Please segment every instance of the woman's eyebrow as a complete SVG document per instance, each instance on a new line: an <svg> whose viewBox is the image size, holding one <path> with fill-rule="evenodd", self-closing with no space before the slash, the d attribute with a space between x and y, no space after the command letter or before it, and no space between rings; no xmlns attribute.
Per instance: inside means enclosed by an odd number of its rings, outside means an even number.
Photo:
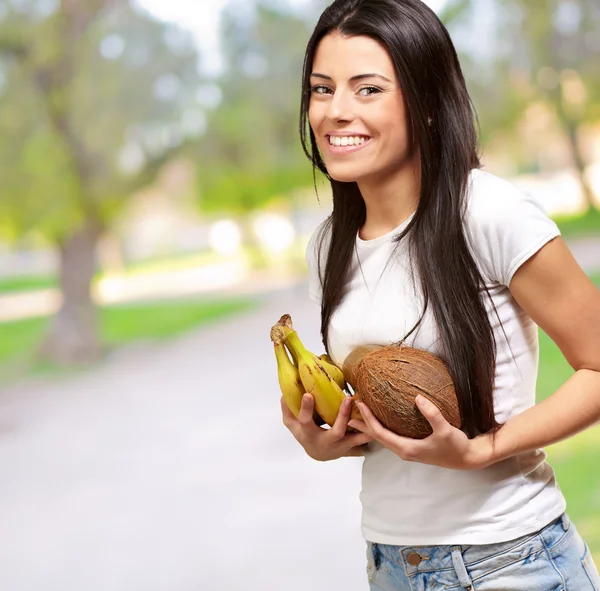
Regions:
<svg viewBox="0 0 600 591"><path fill-rule="evenodd" d="M392 81L385 77L379 74L375 73L366 73L364 74L360 74L353 76L348 80L355 81L364 79L369 78L378 78L383 80L389 83L392 83ZM324 74L318 73L312 73L311 77L319 78L331 81L333 80L331 77Z"/></svg>

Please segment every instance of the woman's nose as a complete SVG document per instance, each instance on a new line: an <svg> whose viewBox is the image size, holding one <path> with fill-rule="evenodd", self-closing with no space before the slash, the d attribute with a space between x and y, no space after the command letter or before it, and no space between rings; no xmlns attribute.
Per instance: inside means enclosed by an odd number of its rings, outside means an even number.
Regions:
<svg viewBox="0 0 600 591"><path fill-rule="evenodd" d="M330 102L327 114L328 118L334 121L347 121L352 120L354 116L353 113L351 96L347 93L338 90L334 93Z"/></svg>

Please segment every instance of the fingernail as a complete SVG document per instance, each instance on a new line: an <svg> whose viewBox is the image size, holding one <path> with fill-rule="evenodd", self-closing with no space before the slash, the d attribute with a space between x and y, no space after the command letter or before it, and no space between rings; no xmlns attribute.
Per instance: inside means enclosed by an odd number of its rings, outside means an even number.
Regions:
<svg viewBox="0 0 600 591"><path fill-rule="evenodd" d="M352 420L348 422L348 426L352 427L353 428L357 428L358 423L356 421Z"/></svg>
<svg viewBox="0 0 600 591"><path fill-rule="evenodd" d="M426 404L428 402L426 398L419 394L419 396L418 394L415 400L418 405Z"/></svg>

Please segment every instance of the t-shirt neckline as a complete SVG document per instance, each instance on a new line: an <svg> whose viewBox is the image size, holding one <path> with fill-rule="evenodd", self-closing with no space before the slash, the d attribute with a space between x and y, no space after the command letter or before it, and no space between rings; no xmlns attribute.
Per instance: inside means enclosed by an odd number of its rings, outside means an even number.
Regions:
<svg viewBox="0 0 600 591"><path fill-rule="evenodd" d="M373 239L367 240L361 239L359 235L359 231L357 231L356 236L356 242L357 246L364 248L365 247L370 247L378 245L388 241L396 235L402 232L410 222L416 213L416 209L399 225L395 228L385 234Z"/></svg>

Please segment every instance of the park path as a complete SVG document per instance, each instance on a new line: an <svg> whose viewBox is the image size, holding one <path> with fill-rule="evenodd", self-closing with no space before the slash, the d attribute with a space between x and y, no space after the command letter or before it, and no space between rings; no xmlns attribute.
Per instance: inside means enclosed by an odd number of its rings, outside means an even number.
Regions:
<svg viewBox="0 0 600 591"><path fill-rule="evenodd" d="M364 544L360 535L360 459L350 458L323 464L308 459L281 423L275 363L267 330L283 313L290 313L308 347L320 352L317 307L307 299L304 283L264 295L257 310L194 332L166 345L139 345L120 352L89 373L42 382L28 381L0 390L0 591L291 591L366 591ZM600 248L597 239L570 246L585 270L600 269Z"/></svg>
<svg viewBox="0 0 600 591"><path fill-rule="evenodd" d="M120 353L90 373L46 383L27 382L0 391L0 590L5 591L288 591L366 591L365 558L359 527L360 459L350 458L322 465L307 458L281 422L275 362L267 330L284 313L290 313L308 346L320 351L317 308L306 297L305 284L267 296L258 310L190 334L169 345L138 347Z"/></svg>

